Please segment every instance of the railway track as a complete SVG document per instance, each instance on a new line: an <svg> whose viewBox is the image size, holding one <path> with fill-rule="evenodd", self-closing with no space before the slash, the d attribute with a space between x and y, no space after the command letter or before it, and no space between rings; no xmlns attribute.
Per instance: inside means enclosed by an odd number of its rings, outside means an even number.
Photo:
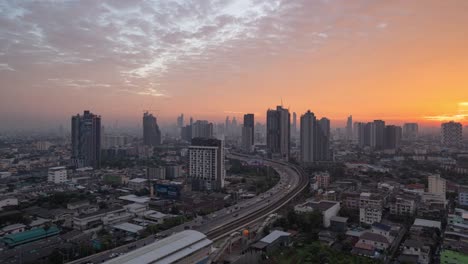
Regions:
<svg viewBox="0 0 468 264"><path fill-rule="evenodd" d="M298 184L290 191L283 197L269 204L265 207L259 210L255 211L255 213L247 215L238 219L238 220L227 224L214 230L209 231L211 232L206 233L207 237L215 241L229 235L234 232L251 224L275 212L281 208L299 195L303 191L307 188L309 180L305 174L302 169L295 165L285 162L263 159L266 161L290 168L299 177ZM251 158L250 156L239 154L232 154L232 156L239 156L245 158Z"/></svg>

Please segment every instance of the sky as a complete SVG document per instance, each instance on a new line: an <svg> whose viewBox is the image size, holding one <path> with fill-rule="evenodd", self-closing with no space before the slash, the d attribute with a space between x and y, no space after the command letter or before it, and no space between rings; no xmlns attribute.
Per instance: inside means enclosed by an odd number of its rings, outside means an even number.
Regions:
<svg viewBox="0 0 468 264"><path fill-rule="evenodd" d="M228 115L240 119L243 113L255 113L257 121L264 122L267 109L282 104L300 115L309 109L320 117L325 116L340 126L351 113L356 121L381 119L397 124L407 121L436 126L442 121L455 120L468 124L468 0L352 0L150 0L56 1L0 0L0 128L29 128L69 124L70 116L86 109L101 115L104 123L139 124L144 110L152 111L161 123L173 123L180 113L199 119L222 121Z"/></svg>

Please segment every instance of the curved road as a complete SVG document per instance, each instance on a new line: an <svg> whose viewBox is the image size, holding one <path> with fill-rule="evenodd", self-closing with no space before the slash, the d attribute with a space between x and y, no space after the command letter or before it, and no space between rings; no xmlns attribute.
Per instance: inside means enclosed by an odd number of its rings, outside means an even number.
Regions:
<svg viewBox="0 0 468 264"><path fill-rule="evenodd" d="M209 238L215 241L220 239L263 218L276 211L300 194L308 185L308 179L299 167L286 162L265 159L258 157L239 154L228 154L226 158L231 158L246 161L251 161L256 160L260 161L265 165L269 166L276 170L280 176L280 181L271 189L253 198L241 201L235 205L215 212L207 216L198 218L160 233L155 236L168 236L174 233L182 231L188 227L206 234ZM151 243L157 240L154 235L119 247L70 262L71 263L100 263L113 257L118 253L126 253L136 248L142 247Z"/></svg>

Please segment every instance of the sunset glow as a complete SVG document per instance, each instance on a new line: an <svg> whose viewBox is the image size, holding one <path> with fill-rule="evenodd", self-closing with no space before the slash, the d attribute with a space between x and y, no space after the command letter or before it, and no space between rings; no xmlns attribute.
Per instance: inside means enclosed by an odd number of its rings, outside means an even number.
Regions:
<svg viewBox="0 0 468 264"><path fill-rule="evenodd" d="M85 5L72 1L0 1L0 76L2 83L0 102L0 122L11 127L23 127L27 124L41 126L67 124L69 116L88 108L102 115L104 123L118 121L122 124L138 124L143 109L153 109L161 122L173 123L178 113L189 113L197 118L221 121L227 115L240 117L245 112L258 113L258 121L264 122L265 110L281 102L292 111L303 114L307 109L333 120L332 125L342 125L347 114L353 114L356 120L384 119L391 123L414 121L437 127L444 120L456 120L467 124L468 100L468 38L466 32L468 25L468 1L451 0L445 1L349 1L345 0L327 1L316 0L280 1L199 1L186 0L182 1L92 1Z"/></svg>

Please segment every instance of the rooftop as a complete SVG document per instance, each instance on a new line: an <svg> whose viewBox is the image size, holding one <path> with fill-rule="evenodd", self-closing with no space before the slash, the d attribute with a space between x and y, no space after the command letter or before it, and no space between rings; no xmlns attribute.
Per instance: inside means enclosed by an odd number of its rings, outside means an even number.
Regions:
<svg viewBox="0 0 468 264"><path fill-rule="evenodd" d="M389 243L388 239L384 236L382 235L369 232L365 232L360 238L360 239L374 241L382 243L386 243L389 244Z"/></svg>
<svg viewBox="0 0 468 264"><path fill-rule="evenodd" d="M131 233L137 233L142 230L145 229L141 226L126 222L124 223L118 224L113 226L113 228L125 231Z"/></svg>
<svg viewBox="0 0 468 264"><path fill-rule="evenodd" d="M268 235L261 239L260 241L265 243L270 244L277 240L279 238L284 236L288 236L288 238L291 234L289 233L277 230L274 230Z"/></svg>
<svg viewBox="0 0 468 264"><path fill-rule="evenodd" d="M440 231L441 227L441 222L439 221L428 220L424 219L416 218L413 225L415 226L430 227L434 227L439 229Z"/></svg>
<svg viewBox="0 0 468 264"><path fill-rule="evenodd" d="M147 181L147 179L141 178L136 178L129 180L129 182L136 183L142 183Z"/></svg>
<svg viewBox="0 0 468 264"><path fill-rule="evenodd" d="M205 247L210 246L213 242L210 240L203 234L197 231L191 230L185 230L143 247L130 252L122 256L110 260L104 263L111 264L134 264L145 263L166 264L173 263Z"/></svg>
<svg viewBox="0 0 468 264"><path fill-rule="evenodd" d="M374 222L372 225L373 228L376 228L382 230L387 231L387 232L391 230L391 226L386 225L381 223Z"/></svg>

